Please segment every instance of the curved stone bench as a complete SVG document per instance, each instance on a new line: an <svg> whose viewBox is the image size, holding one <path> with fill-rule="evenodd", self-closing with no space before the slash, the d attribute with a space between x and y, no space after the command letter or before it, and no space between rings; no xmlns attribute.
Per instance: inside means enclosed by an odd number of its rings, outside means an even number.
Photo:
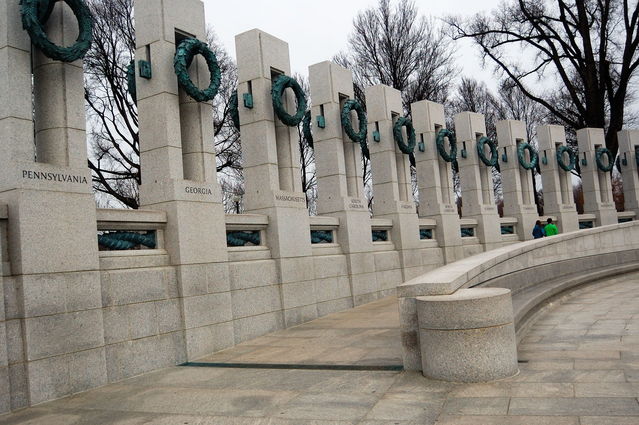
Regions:
<svg viewBox="0 0 639 425"><path fill-rule="evenodd" d="M521 329L536 310L550 299L579 285L615 274L639 269L639 222L631 222L579 231L516 244L490 251L450 264L406 282L398 287L404 366L408 370L422 370L422 353L425 348L421 347L417 305L417 297L432 296L431 302L447 302L445 297L464 289L474 292L486 287L505 288L511 291L514 310L514 324L516 329Z"/></svg>
<svg viewBox="0 0 639 425"><path fill-rule="evenodd" d="M503 288L480 288L476 289L461 289L450 295L430 296L416 298L422 359L423 375L436 379L450 381L481 382L505 378L517 374L518 368L513 311L510 290Z"/></svg>

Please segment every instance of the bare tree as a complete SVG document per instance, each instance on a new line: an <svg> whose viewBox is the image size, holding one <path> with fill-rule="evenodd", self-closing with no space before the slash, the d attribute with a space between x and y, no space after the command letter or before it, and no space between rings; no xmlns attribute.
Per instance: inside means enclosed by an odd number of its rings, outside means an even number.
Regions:
<svg viewBox="0 0 639 425"><path fill-rule="evenodd" d="M223 197L223 202L227 213L239 213L243 212L244 178L242 172L242 155L239 129L235 127L232 117L232 104L231 99L237 87L237 70L234 60L222 46L213 31L209 28L207 32L207 42L211 49L215 53L222 75L221 83L217 95L212 101L213 111L212 121L217 163L216 167Z"/></svg>
<svg viewBox="0 0 639 425"><path fill-rule="evenodd" d="M306 203L310 215L317 215L317 182L312 134L308 138L303 129L303 121L297 125L298 135L298 141L300 156L300 169L302 186L302 190L306 197ZM292 76L300 85L306 96L308 105L311 106L310 87L308 78L303 75L297 73ZM312 122L311 124L311 134L312 132Z"/></svg>
<svg viewBox="0 0 639 425"><path fill-rule="evenodd" d="M94 16L93 44L84 60L85 76L85 97L88 107L88 134L91 150L88 165L92 171L93 189L98 193L107 194L128 208L137 208L139 204L138 186L140 182L138 121L137 111L134 100L127 91L126 69L134 55L135 45L135 32L132 19L133 0L114 0L107 3L99 0L90 0L88 4Z"/></svg>
<svg viewBox="0 0 639 425"><path fill-rule="evenodd" d="M237 70L234 60L222 46L214 32L209 28L207 32L207 43L216 56L222 76L221 83L216 96L212 101L213 111L213 118L214 140L217 158L217 171L221 174L220 180L228 178L244 181L240 177L242 167L241 160L240 132L233 123L231 107L231 98L237 87Z"/></svg>
<svg viewBox="0 0 639 425"><path fill-rule="evenodd" d="M300 171L302 183L302 189L306 197L307 207L310 215L317 215L317 178L316 174L314 149L312 146L312 140L307 139L302 130L302 126L301 123L298 127L298 131L299 137L298 141L300 152Z"/></svg>
<svg viewBox="0 0 639 425"><path fill-rule="evenodd" d="M245 191L244 181L241 176L237 179L222 179L220 183L222 194L225 213L230 214L241 214L243 211L243 205L242 201Z"/></svg>
<svg viewBox="0 0 639 425"><path fill-rule="evenodd" d="M511 80L525 96L540 104L565 125L574 129L585 127L606 128L606 145L615 155L618 149L617 132L622 129L626 113L626 105L632 93L631 87L639 62L637 51L639 44L639 3L615 0L511 0L504 3L490 15L480 13L465 22L459 18L448 18L448 22L454 29L456 38L470 38L479 46L485 60L492 62L500 72Z"/></svg>
<svg viewBox="0 0 639 425"><path fill-rule="evenodd" d="M463 77L458 84L456 92L452 100L448 103L449 117L453 117L457 114L465 111L479 113L485 115L487 137L496 140L496 123L499 118L500 109L500 105L499 101L488 88L485 83L479 81L472 78ZM454 122L451 118L447 124L450 128L454 128Z"/></svg>
<svg viewBox="0 0 639 425"><path fill-rule="evenodd" d="M337 55L334 59L354 72L357 98L357 87L363 100L362 87L381 83L402 91L404 110L409 111L411 102L427 99L444 103L447 98L452 81L456 74L450 40L434 22L419 15L414 2L409 0L401 0L393 7L390 0L380 0L377 6L360 12L354 19L354 28L348 42L348 51Z"/></svg>

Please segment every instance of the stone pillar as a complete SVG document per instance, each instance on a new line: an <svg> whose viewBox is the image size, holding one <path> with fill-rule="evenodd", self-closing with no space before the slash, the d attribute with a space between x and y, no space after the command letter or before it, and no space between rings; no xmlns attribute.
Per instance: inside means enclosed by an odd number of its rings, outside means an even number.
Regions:
<svg viewBox="0 0 639 425"><path fill-rule="evenodd" d="M594 214L596 217L596 225L601 226L618 223L617 213L613 199L611 177L610 173L601 171L597 166L595 158L596 149L600 147L605 147L605 141L603 129L591 128L585 128L577 131L577 136L579 148L579 160L581 165L581 174L584 199L584 214ZM587 162L587 166L581 163L584 158Z"/></svg>
<svg viewBox="0 0 639 425"><path fill-rule="evenodd" d="M486 251L498 247L501 242L501 232L499 216L495 203L492 174L492 169L480 162L476 147L478 140L486 135L485 119L482 114L470 112L461 112L454 117L458 148L458 159L462 196L462 217L477 220L478 224L477 230L478 236ZM466 152L466 158L462 156L462 151Z"/></svg>
<svg viewBox="0 0 639 425"><path fill-rule="evenodd" d="M269 223L266 234L272 257L278 265L284 313L284 320L287 327L317 318L317 309L315 304L313 263L310 236L310 224L305 196L302 191L299 161L298 131L296 127L287 127L275 116L271 95L272 82L281 74L290 75L289 44L257 29L235 36L238 73L238 96L241 100L246 92L253 95L253 108L240 107L240 115L245 185L245 212L268 215ZM296 104L291 90L287 90L284 104L288 111L294 111Z"/></svg>
<svg viewBox="0 0 639 425"><path fill-rule="evenodd" d="M446 264L463 258L462 241L460 231L460 222L455 199L453 184L452 163L444 161L439 155L436 144L437 135L440 130L446 128L444 110L443 105L430 101L424 100L411 104L411 110L418 143L423 142L425 152L415 149L417 177L419 192L419 216L435 219L437 223L435 234L438 244L442 249ZM449 151L449 146L446 142L446 150Z"/></svg>
<svg viewBox="0 0 639 425"><path fill-rule="evenodd" d="M366 87L367 111L369 134L368 142L371 155L371 164L373 183L373 207L374 217L392 219L393 227L390 233L395 249L399 252L404 282L422 273L422 263L419 251L419 222L412 194L409 157L400 151L393 138L393 127L396 120L403 115L401 92L385 85ZM373 131L379 131L380 141L374 142Z"/></svg>
<svg viewBox="0 0 639 425"><path fill-rule="evenodd" d="M336 217L340 219L340 226L337 232L337 239L346 257L354 306L367 300L364 295L379 292L376 280L374 257L369 254L373 251L370 216L363 188L363 171L361 147L346 135L341 124L341 111L346 99L354 99L352 72L332 62L326 61L308 67L311 96L313 100L312 117L324 115L326 125L323 129L315 125L313 130L318 196L317 208L318 214ZM351 112L351 120L353 128L357 132L359 128L356 112Z"/></svg>
<svg viewBox="0 0 639 425"><path fill-rule="evenodd" d="M501 161L500 169L501 173L504 202L504 216L517 218L517 233L520 240L526 240L533 239L532 230L538 217L535 201L535 193L533 183L533 170L526 170L519 164L518 155L518 145L528 142L524 121L508 120L497 121L497 135L499 142L498 153L506 155L507 162ZM527 161L531 160L529 153L526 149L525 153Z"/></svg>
<svg viewBox="0 0 639 425"><path fill-rule="evenodd" d="M7 326L14 330L21 329L20 336L13 332L8 345L21 348L21 354L12 353L9 370L12 392L24 391L24 397L14 397L12 409L38 403L107 383L98 252L95 204L87 161L82 61L64 64L49 59L31 45L29 35L22 29L19 1L0 0L0 100L0 202L8 205L8 238L10 269L5 271L7 287L12 287L10 309L6 311ZM75 42L77 31L74 15L64 3L58 2L44 28L53 43L69 46ZM35 110L32 102L32 77L34 85Z"/></svg>
<svg viewBox="0 0 639 425"><path fill-rule="evenodd" d="M224 213L219 186L217 182L210 103L197 103L179 88L172 64L177 45L186 35L206 41L203 4L201 0L137 0L135 4L136 16L136 61L144 60L151 61L153 76L150 80L136 77L140 134L140 156L142 175L140 190L140 201L143 208L166 211L168 220L165 235L165 245L178 276L178 290L182 305L185 331L186 359L191 360L234 344L229 286ZM200 87L208 87L210 76L204 60L199 54L194 59L189 71L192 80Z"/></svg>
<svg viewBox="0 0 639 425"><path fill-rule="evenodd" d="M572 178L571 172L567 172L559 167L556 157L557 149L561 146L567 146L565 132L563 126L555 125L542 125L537 128L537 133L539 149L539 160L542 179L544 206L544 215L556 217L558 227L561 233L575 231L579 229L578 217L574 200ZM563 161L568 161L566 154Z"/></svg>
<svg viewBox="0 0 639 425"><path fill-rule="evenodd" d="M619 154L621 165L621 172L623 180L624 205L625 211L635 211L635 220L639 220L639 130L623 130L618 132L619 150Z"/></svg>

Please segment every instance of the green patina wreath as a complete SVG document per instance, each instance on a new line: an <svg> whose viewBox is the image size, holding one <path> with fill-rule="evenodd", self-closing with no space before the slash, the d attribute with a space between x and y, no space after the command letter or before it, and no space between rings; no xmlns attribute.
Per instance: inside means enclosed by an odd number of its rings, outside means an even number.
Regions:
<svg viewBox="0 0 639 425"><path fill-rule="evenodd" d="M245 246L249 244L258 245L262 244L261 243L260 231L236 231L232 232L227 232L227 246L232 247Z"/></svg>
<svg viewBox="0 0 639 425"><path fill-rule="evenodd" d="M128 93L130 94L134 102L137 103L136 77L135 72L135 60L131 60L126 70L127 88Z"/></svg>
<svg viewBox="0 0 639 425"><path fill-rule="evenodd" d="M367 116L361 104L356 100L350 99L345 102L341 112L341 124L349 138L356 143L361 143L366 140L367 134ZM351 116L351 111L356 110L359 123L359 132L355 133L352 125Z"/></svg>
<svg viewBox="0 0 639 425"><path fill-rule="evenodd" d="M21 0L21 14L23 27L29 34L33 44L43 52L48 57L54 60L65 62L72 62L80 59L84 57L91 46L92 41L93 19L90 11L86 4L83 0L63 0L71 9L78 20L79 34L75 44L69 47L62 47L57 45L50 41L43 27L50 15L57 0Z"/></svg>
<svg viewBox="0 0 639 425"><path fill-rule="evenodd" d="M107 248L114 250L127 250L132 249L139 245L143 245L149 248L156 248L156 241L155 234L142 234L134 232L112 232L110 233L106 233L102 235L98 235L98 244Z"/></svg>
<svg viewBox="0 0 639 425"><path fill-rule="evenodd" d="M393 128L393 134L395 141L402 152L407 155L413 153L416 145L416 137L414 128L412 122L409 118L405 117L401 117L397 119L397 120ZM406 127L408 138L408 144L405 144L402 132L402 127Z"/></svg>
<svg viewBox="0 0 639 425"><path fill-rule="evenodd" d="M436 144L438 152L444 161L452 163L456 161L457 154L457 150L456 139L454 134L451 130L447 129L441 129L438 133L436 140ZM448 138L450 147L450 151L447 152L444 146L446 136Z"/></svg>
<svg viewBox="0 0 639 425"><path fill-rule="evenodd" d="M312 119L310 110L307 110L304 116L302 123L302 128L303 136L310 148L314 149L314 142L311 127L311 123Z"/></svg>
<svg viewBox="0 0 639 425"><path fill-rule="evenodd" d="M529 143L520 143L517 148L517 152L518 158L520 164L524 169L529 170L536 168L538 161L538 153L534 149ZM526 161L524 150L528 150L530 155L530 162Z"/></svg>
<svg viewBox="0 0 639 425"><path fill-rule="evenodd" d="M333 232L330 230L311 230L311 240L312 244L329 243L333 243Z"/></svg>
<svg viewBox="0 0 639 425"><path fill-rule="evenodd" d="M557 162L561 169L567 172L569 172L575 169L577 157L573 150L567 146L560 146L556 152L556 156ZM568 152L569 158L569 164L567 165L565 164L563 155Z"/></svg>
<svg viewBox="0 0 639 425"><path fill-rule="evenodd" d="M294 127L298 125L303 119L306 112L307 104L306 97L302 88L296 80L286 75L280 75L273 83L271 93L274 110L281 122L288 126ZM295 115L289 115L282 103L282 97L286 88L291 88L295 94L297 107Z"/></svg>
<svg viewBox="0 0 639 425"><path fill-rule="evenodd" d="M178 82L190 97L199 102L204 102L212 100L217 93L221 82L221 72L215 55L205 43L193 38L186 38L178 46L174 58L174 69L178 78ZM188 73L188 69L196 54L201 54L204 58L207 64L211 77L209 86L203 90L200 89L192 82Z"/></svg>
<svg viewBox="0 0 639 425"><path fill-rule="evenodd" d="M614 165L614 160L611 151L604 147L599 147L601 148L596 149L595 156L597 166L601 171L605 172L609 172L613 169ZM605 154L607 157L607 164L604 164L602 158Z"/></svg>
<svg viewBox="0 0 639 425"><path fill-rule="evenodd" d="M360 144L362 152L365 158L370 159L370 155L367 144L367 117L362 105L356 100L350 99L345 102L341 112L341 124L349 138L354 142ZM355 110L357 114L359 125L359 131L356 134L352 126L351 115L351 110Z"/></svg>
<svg viewBox="0 0 639 425"><path fill-rule="evenodd" d="M240 120L238 106L238 95L237 90L234 90L229 99L229 108L230 116L234 126L238 130L240 130Z"/></svg>
<svg viewBox="0 0 639 425"><path fill-rule="evenodd" d="M486 137L481 137L477 143L477 151L479 158L486 166L493 167L497 165L498 159L498 155L496 143L492 140ZM489 147L491 152L490 159L486 157L484 147L487 143Z"/></svg>

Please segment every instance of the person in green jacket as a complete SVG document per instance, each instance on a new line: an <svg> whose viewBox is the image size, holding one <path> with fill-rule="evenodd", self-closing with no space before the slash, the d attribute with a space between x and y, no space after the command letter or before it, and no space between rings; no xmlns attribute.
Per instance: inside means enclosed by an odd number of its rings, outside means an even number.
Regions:
<svg viewBox="0 0 639 425"><path fill-rule="evenodd" d="M545 234L546 236L550 236L557 235L559 232L557 227L553 222L552 218L548 218L546 226L544 228Z"/></svg>

